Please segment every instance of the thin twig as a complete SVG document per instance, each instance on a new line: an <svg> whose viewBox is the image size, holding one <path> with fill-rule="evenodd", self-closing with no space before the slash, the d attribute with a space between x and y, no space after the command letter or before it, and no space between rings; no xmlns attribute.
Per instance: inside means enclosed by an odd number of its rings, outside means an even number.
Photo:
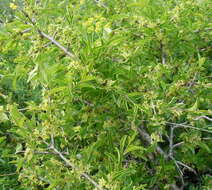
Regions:
<svg viewBox="0 0 212 190"><path fill-rule="evenodd" d="M149 144L151 144L151 138L149 134L145 131L143 127L139 127L141 128L138 128L138 131L141 137ZM163 157L167 159L168 157L168 155L159 147L161 146L157 146L156 149L157 153L160 153L158 154L165 156Z"/></svg>
<svg viewBox="0 0 212 190"><path fill-rule="evenodd" d="M176 161L176 163L186 168L192 172L196 174L197 174L195 170L189 166L179 161Z"/></svg>
<svg viewBox="0 0 212 190"><path fill-rule="evenodd" d="M171 127L170 130L169 143L169 156L173 156L173 145L174 131L174 127Z"/></svg>
<svg viewBox="0 0 212 190"><path fill-rule="evenodd" d="M51 42L51 41L47 43L43 46L45 48L54 43ZM52 37L55 38L55 37L57 33L57 32L56 30Z"/></svg>
<svg viewBox="0 0 212 190"><path fill-rule="evenodd" d="M197 33L203 31L211 31L212 29L212 28L206 28L204 29L199 29L194 31L194 33Z"/></svg>
<svg viewBox="0 0 212 190"><path fill-rule="evenodd" d="M193 120L198 120L202 118L206 119L210 121L212 121L212 118L205 116L200 116L196 118Z"/></svg>
<svg viewBox="0 0 212 190"><path fill-rule="evenodd" d="M40 30L39 29L39 34L49 40L58 47L62 50L63 50L65 54L73 58L76 58L76 56L72 53L69 51L68 50L68 49L63 46L57 41L52 37L48 35Z"/></svg>
<svg viewBox="0 0 212 190"><path fill-rule="evenodd" d="M156 148L157 153L158 153L163 156L166 160L170 159L173 160L180 175L181 180L183 185L184 185L183 172L180 167L180 165L188 169L196 174L196 171L187 165L181 162L182 161L177 161L173 156L173 150L177 145L176 143L174 146L173 141L174 133L174 129L178 127L173 125L170 131L170 135L169 140L170 144L169 145L169 154L165 153L158 145ZM138 130L139 133L142 138L143 139L149 144L151 144L151 138L149 134L145 131L144 127L141 126ZM178 143L178 145L179 147L179 144L183 144L182 143Z"/></svg>
<svg viewBox="0 0 212 190"><path fill-rule="evenodd" d="M32 28L28 28L20 32L22 34L26 33L32 30L30 29Z"/></svg>
<svg viewBox="0 0 212 190"><path fill-rule="evenodd" d="M108 7L103 3L99 0L94 0L99 6L104 8L107 9L108 12Z"/></svg>
<svg viewBox="0 0 212 190"><path fill-rule="evenodd" d="M52 133L51 136L51 140L50 149L55 147L54 139L54 135Z"/></svg>
<svg viewBox="0 0 212 190"><path fill-rule="evenodd" d="M54 38L40 30L37 26L35 20L30 17L25 11L21 10L21 11L24 15L27 19L28 17L28 19L33 26L36 27L38 33L42 36L50 41L63 51L65 54L73 58L75 58L77 57L66 48L57 41Z"/></svg>
<svg viewBox="0 0 212 190"><path fill-rule="evenodd" d="M162 64L164 64L165 66L166 62L166 54L164 50L164 46L162 42L161 43L161 48L160 46L161 50L161 56Z"/></svg>
<svg viewBox="0 0 212 190"><path fill-rule="evenodd" d="M10 173L6 174L0 174L1 177L8 176L16 175L18 173Z"/></svg>
<svg viewBox="0 0 212 190"><path fill-rule="evenodd" d="M176 184L171 184L172 189L175 190L184 190L182 189L183 187L183 186L179 188Z"/></svg>
<svg viewBox="0 0 212 190"><path fill-rule="evenodd" d="M54 147L51 147L52 150L58 155L59 155L60 158L64 161L66 165L71 167L72 169L77 170L78 170L78 167L77 167L67 159L63 156L63 154ZM83 172L82 171L81 176L85 178L99 190L105 190L97 183L87 174Z"/></svg>
<svg viewBox="0 0 212 190"><path fill-rule="evenodd" d="M167 122L165 123L173 125L177 128L189 128L201 131L205 132L212 133L212 131L205 129L195 127L188 125L175 123L169 122Z"/></svg>
<svg viewBox="0 0 212 190"><path fill-rule="evenodd" d="M170 158L174 161L174 165L175 164L178 171L180 175L180 179L181 179L183 186L185 183L184 184L183 172L180 167L176 160L173 156L170 156Z"/></svg>
<svg viewBox="0 0 212 190"><path fill-rule="evenodd" d="M173 149L178 147L182 145L183 143L184 145L184 142L180 142L178 143L177 143L173 145Z"/></svg>
<svg viewBox="0 0 212 190"><path fill-rule="evenodd" d="M49 154L58 155L54 152L44 151L33 151L34 154ZM25 151L20 151L16 152L16 154L19 154L27 152ZM61 152L61 154L65 155L69 155L69 153L67 152Z"/></svg>
<svg viewBox="0 0 212 190"><path fill-rule="evenodd" d="M205 140L212 140L212 138L208 137L206 137L201 139Z"/></svg>

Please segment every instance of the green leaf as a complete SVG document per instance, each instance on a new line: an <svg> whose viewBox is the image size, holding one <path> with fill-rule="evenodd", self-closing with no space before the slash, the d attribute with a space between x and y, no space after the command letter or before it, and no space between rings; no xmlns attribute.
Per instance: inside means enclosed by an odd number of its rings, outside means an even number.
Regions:
<svg viewBox="0 0 212 190"><path fill-rule="evenodd" d="M130 7L134 7L132 8L136 7L143 8L148 5L149 1L150 0L137 0L137 2L129 4L128 6Z"/></svg>
<svg viewBox="0 0 212 190"><path fill-rule="evenodd" d="M23 148L22 144L18 143L20 144L17 144L15 154L23 150Z"/></svg>
<svg viewBox="0 0 212 190"><path fill-rule="evenodd" d="M0 122L3 122L9 120L7 115L4 113L0 111Z"/></svg>
<svg viewBox="0 0 212 190"><path fill-rule="evenodd" d="M23 114L19 112L16 105L11 105L10 107L9 105L10 112L10 116L12 120L17 126L22 127L23 127L26 120L26 118Z"/></svg>
<svg viewBox="0 0 212 190"><path fill-rule="evenodd" d="M0 137L0 143L1 143L6 140L6 137Z"/></svg>
<svg viewBox="0 0 212 190"><path fill-rule="evenodd" d="M140 146L131 145L129 146L125 149L124 154L125 155L128 153L136 151L144 150L144 148Z"/></svg>

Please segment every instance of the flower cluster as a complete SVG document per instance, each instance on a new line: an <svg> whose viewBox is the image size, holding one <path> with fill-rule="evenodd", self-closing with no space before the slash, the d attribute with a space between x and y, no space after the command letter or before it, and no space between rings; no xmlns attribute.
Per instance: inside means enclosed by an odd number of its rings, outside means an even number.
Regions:
<svg viewBox="0 0 212 190"><path fill-rule="evenodd" d="M84 27L86 27L88 32L99 32L103 30L101 29L105 29L104 28L106 29L109 28L110 24L108 23L107 22L106 18L105 18L101 16L97 15L95 16L87 19L87 20L84 24L83 23Z"/></svg>
<svg viewBox="0 0 212 190"><path fill-rule="evenodd" d="M10 8L14 10L17 9L18 6L14 3L10 3Z"/></svg>

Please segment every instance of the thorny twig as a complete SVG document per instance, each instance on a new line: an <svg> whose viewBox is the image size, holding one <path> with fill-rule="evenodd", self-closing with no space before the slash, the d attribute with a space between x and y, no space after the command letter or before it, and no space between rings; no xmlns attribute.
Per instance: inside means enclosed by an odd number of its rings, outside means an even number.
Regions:
<svg viewBox="0 0 212 190"><path fill-rule="evenodd" d="M43 32L39 30L39 34L49 40L58 47L66 53L64 54L66 54L71 57L74 58L76 57L74 54L69 51L68 50L68 49L63 46L57 41L52 37Z"/></svg>
<svg viewBox="0 0 212 190"><path fill-rule="evenodd" d="M99 0L94 0L96 4L97 3L100 7L102 7L108 10L108 7L103 3Z"/></svg>
<svg viewBox="0 0 212 190"><path fill-rule="evenodd" d="M49 144L45 142L45 145L46 143L49 147L49 149L53 150L53 152L59 156L65 163L66 165L71 167L71 168L75 170L79 170L79 168L72 163L67 159L64 156L57 148L55 148L54 138L52 134L51 136L51 142L50 146ZM82 171L81 176L84 177L86 179L92 184L99 190L104 190L101 186L90 177L87 173L83 172Z"/></svg>
<svg viewBox="0 0 212 190"><path fill-rule="evenodd" d="M50 42L46 43L43 47L45 48L52 44L53 44L51 40ZM56 38L55 37L57 33L57 31L55 31L52 37L52 38Z"/></svg>
<svg viewBox="0 0 212 190"><path fill-rule="evenodd" d="M180 161L176 161L176 163L186 168L195 174L197 174L195 170L187 165L183 163Z"/></svg>
<svg viewBox="0 0 212 190"><path fill-rule="evenodd" d="M172 189L175 190L183 190L183 186L182 188L180 188L175 184L171 184Z"/></svg>
<svg viewBox="0 0 212 190"><path fill-rule="evenodd" d="M58 155L54 152L46 151L33 151L34 154L51 154ZM14 154L19 154L27 152L25 151L19 151ZM69 155L69 153L67 152L60 152L64 155Z"/></svg>
<svg viewBox="0 0 212 190"><path fill-rule="evenodd" d="M166 122L167 124L174 125L176 129L177 128L188 128L197 130L205 132L212 133L212 131L205 129L194 127L189 125L174 123L170 122Z"/></svg>
<svg viewBox="0 0 212 190"><path fill-rule="evenodd" d="M15 173L2 174L0 174L0 177L10 176L18 174L14 172Z"/></svg>
<svg viewBox="0 0 212 190"><path fill-rule="evenodd" d="M33 26L36 27L38 33L42 36L50 41L63 51L65 54L72 58L77 58L75 57L77 56L72 53L66 48L57 41L54 38L40 30L36 25L36 24L35 20L31 19L31 17L26 12L22 10L21 12L23 13L26 18L28 18L28 19Z"/></svg>
<svg viewBox="0 0 212 190"><path fill-rule="evenodd" d="M200 116L196 118L193 120L198 120L202 118L206 119L207 120L212 121L212 118L205 116Z"/></svg>
<svg viewBox="0 0 212 190"><path fill-rule="evenodd" d="M197 74L196 72L193 78L191 82L190 80L188 87L188 91L193 92L191 88L195 85L195 81L197 76Z"/></svg>
<svg viewBox="0 0 212 190"><path fill-rule="evenodd" d="M168 156L158 145L156 148L157 153L161 155L167 160L170 158L171 158L174 162L180 174L180 177L183 185L184 185L183 174L183 173L180 168L178 164L177 164L172 156L170 157L169 158L169 154ZM142 138L143 139L149 144L151 144L151 139L150 135L146 132L143 126L142 125L139 129L138 127L138 131L140 135ZM178 186L174 185L176 184L173 185L175 186L171 188L174 190L178 189L177 188L173 188Z"/></svg>
<svg viewBox="0 0 212 190"><path fill-rule="evenodd" d="M143 139L149 144L151 144L151 138L149 134L145 131L143 127L139 128L138 127L138 131L140 135L142 138ZM157 153L160 153L158 154L165 156L163 157L168 158L168 156L158 145L156 148Z"/></svg>
<svg viewBox="0 0 212 190"><path fill-rule="evenodd" d="M196 174L196 171L194 169L187 165L182 162L175 159L173 153L173 149L183 144L185 142L179 142L181 143L174 144L174 129L179 127L175 126L171 126L169 140L169 149L168 154L162 150L160 146L157 146L156 148L156 152L161 155L167 160L169 159L173 160L179 173L180 177L181 180L183 185L185 184L184 181L183 176L183 172L180 167L180 166L184 166L182 167L186 168ZM141 126L138 130L139 133L142 138L143 139L149 144L151 144L151 138L149 134L145 131L144 127ZM176 188L172 187L174 190L178 188Z"/></svg>
<svg viewBox="0 0 212 190"><path fill-rule="evenodd" d="M171 127L170 130L169 143L169 155L170 157L173 156L173 147L174 149L173 145L174 131L174 127Z"/></svg>
<svg viewBox="0 0 212 190"><path fill-rule="evenodd" d="M162 42L161 42L160 46L161 45L160 49L161 47L161 56L162 64L164 64L165 66L166 62L166 54L164 50L164 46Z"/></svg>
<svg viewBox="0 0 212 190"><path fill-rule="evenodd" d="M178 147L182 145L183 143L184 145L184 142L180 142L178 143L177 143L173 145L173 149Z"/></svg>

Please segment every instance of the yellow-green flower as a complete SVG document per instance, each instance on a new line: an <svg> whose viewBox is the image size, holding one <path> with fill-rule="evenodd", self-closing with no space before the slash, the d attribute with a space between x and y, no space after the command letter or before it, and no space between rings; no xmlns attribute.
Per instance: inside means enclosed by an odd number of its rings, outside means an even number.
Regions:
<svg viewBox="0 0 212 190"><path fill-rule="evenodd" d="M110 25L106 23L106 18L103 17L99 15L98 15L91 17L87 19L87 21L82 24L87 28L89 32L97 32L101 31L104 27L105 26L109 27L108 26Z"/></svg>
<svg viewBox="0 0 212 190"><path fill-rule="evenodd" d="M14 10L17 9L18 6L16 4L12 3L10 3L10 8Z"/></svg>
<svg viewBox="0 0 212 190"><path fill-rule="evenodd" d="M151 136L151 142L152 140L151 144L153 144L161 141L161 137L157 134L156 133L152 133Z"/></svg>

